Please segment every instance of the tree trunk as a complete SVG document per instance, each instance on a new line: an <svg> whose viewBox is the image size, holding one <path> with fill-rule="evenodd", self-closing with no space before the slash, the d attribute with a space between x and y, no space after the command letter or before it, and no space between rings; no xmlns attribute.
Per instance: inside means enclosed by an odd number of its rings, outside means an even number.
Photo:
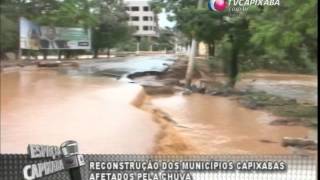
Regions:
<svg viewBox="0 0 320 180"><path fill-rule="evenodd" d="M235 42L232 42L231 60L230 63L230 84L229 84L233 89L236 83L237 79L237 77L239 72L238 65L238 61L239 49L236 45Z"/></svg>
<svg viewBox="0 0 320 180"><path fill-rule="evenodd" d="M71 55L71 52L67 50L65 52L65 59L70 59Z"/></svg>
<svg viewBox="0 0 320 180"><path fill-rule="evenodd" d="M62 54L61 50L59 50L58 53L58 59L61 60Z"/></svg>
<svg viewBox="0 0 320 180"><path fill-rule="evenodd" d="M200 53L199 50L200 44L197 40L195 51L195 56L194 54L195 58L197 55L198 57Z"/></svg>
<svg viewBox="0 0 320 180"><path fill-rule="evenodd" d="M26 52L27 55L26 60L30 60L31 58L30 59L31 55L31 50L27 50L27 54Z"/></svg>
<svg viewBox="0 0 320 180"><path fill-rule="evenodd" d="M215 56L215 43L213 42L207 45L210 47L208 47L209 51L209 56Z"/></svg>
<svg viewBox="0 0 320 180"><path fill-rule="evenodd" d="M136 46L136 53L137 55L140 54L140 43L141 42L137 41Z"/></svg>
<svg viewBox="0 0 320 180"><path fill-rule="evenodd" d="M20 46L16 52L15 56L17 60L22 60L22 57L23 53L21 47L20 49ZM5 56L5 53L4 54Z"/></svg>
<svg viewBox="0 0 320 180"><path fill-rule="evenodd" d="M193 73L194 67L194 57L195 55L197 42L196 39L193 38L191 46L191 50L189 58L187 70L186 75L186 86L188 89L191 85Z"/></svg>
<svg viewBox="0 0 320 180"><path fill-rule="evenodd" d="M189 56L189 60L186 74L186 86L188 89L191 85L193 73L194 67L194 59L196 52L196 48L198 43L196 39L195 38L195 37L192 38L191 51ZM203 0L198 0L198 4L197 9L201 9L203 2Z"/></svg>
<svg viewBox="0 0 320 180"><path fill-rule="evenodd" d="M94 49L94 53L93 58L98 58L99 52L99 50L98 49Z"/></svg>
<svg viewBox="0 0 320 180"><path fill-rule="evenodd" d="M47 50L43 50L43 59L46 60L47 60L47 56L48 54Z"/></svg>
<svg viewBox="0 0 320 180"><path fill-rule="evenodd" d="M107 57L110 58L110 48L108 48L107 51Z"/></svg>
<svg viewBox="0 0 320 180"><path fill-rule="evenodd" d="M38 51L35 51L34 56L36 61L37 59L38 61Z"/></svg>

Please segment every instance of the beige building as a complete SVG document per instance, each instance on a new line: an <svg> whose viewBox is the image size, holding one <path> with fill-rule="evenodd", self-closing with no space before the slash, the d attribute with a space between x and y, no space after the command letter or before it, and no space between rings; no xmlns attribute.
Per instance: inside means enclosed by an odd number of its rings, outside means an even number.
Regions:
<svg viewBox="0 0 320 180"><path fill-rule="evenodd" d="M130 0L125 0L126 8L127 12L129 15L129 19L128 24L136 29L136 31L133 36L140 37L159 37L159 33L158 20L157 16L152 10L149 4L149 1L145 0L134 0L128 1Z"/></svg>
<svg viewBox="0 0 320 180"><path fill-rule="evenodd" d="M209 52L208 54L208 45L207 44L203 42L199 42L198 49L198 55L203 56L208 56Z"/></svg>

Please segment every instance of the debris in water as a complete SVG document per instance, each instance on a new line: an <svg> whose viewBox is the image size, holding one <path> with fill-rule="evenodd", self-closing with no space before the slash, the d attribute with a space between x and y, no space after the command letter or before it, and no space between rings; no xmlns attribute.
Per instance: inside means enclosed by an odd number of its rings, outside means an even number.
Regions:
<svg viewBox="0 0 320 180"><path fill-rule="evenodd" d="M284 137L282 140L282 144L284 147L288 147L289 146L302 148L310 150L317 150L317 141L309 139L302 138L298 138Z"/></svg>

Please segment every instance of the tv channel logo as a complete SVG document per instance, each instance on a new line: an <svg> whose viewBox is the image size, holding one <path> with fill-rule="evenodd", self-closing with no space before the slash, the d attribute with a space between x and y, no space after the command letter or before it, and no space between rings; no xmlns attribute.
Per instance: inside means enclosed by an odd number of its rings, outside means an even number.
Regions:
<svg viewBox="0 0 320 180"><path fill-rule="evenodd" d="M213 11L222 12L226 9L227 9L230 3L230 0L209 0L208 2L208 6L209 10Z"/></svg>

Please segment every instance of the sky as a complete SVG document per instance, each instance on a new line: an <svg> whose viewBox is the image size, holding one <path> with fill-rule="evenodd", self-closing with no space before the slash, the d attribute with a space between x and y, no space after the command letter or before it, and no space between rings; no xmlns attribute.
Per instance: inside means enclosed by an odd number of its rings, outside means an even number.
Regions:
<svg viewBox="0 0 320 180"><path fill-rule="evenodd" d="M167 17L167 13L165 13L164 9L163 12L158 15L159 19L159 25L161 28L170 27L174 27L175 23L173 22L168 21ZM142 1L140 0L124 0L127 1ZM151 0L146 0L149 1Z"/></svg>
<svg viewBox="0 0 320 180"><path fill-rule="evenodd" d="M175 22L172 22L167 19L167 15L168 15L163 9L163 12L158 15L159 19L159 26L163 28L167 27L171 27L170 28L175 26Z"/></svg>

